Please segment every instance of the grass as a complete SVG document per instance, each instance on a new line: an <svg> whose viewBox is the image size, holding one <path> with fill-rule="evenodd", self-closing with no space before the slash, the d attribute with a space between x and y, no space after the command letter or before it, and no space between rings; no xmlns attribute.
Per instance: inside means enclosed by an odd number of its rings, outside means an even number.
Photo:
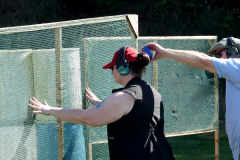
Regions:
<svg viewBox="0 0 240 160"><path fill-rule="evenodd" d="M176 160L215 160L215 147L214 132L209 132L211 133L207 133L192 135L184 136L172 137L168 137L167 139L171 146L173 151L174 156ZM220 122L219 143L219 155L220 155L219 159L222 160L233 160L232 153L230 147L229 148L228 138L226 134L224 122ZM94 144L92 149L93 157L94 160L101 159L109 159L108 154L109 154L108 149L108 144L106 143L101 143L97 144Z"/></svg>
<svg viewBox="0 0 240 160"><path fill-rule="evenodd" d="M167 138L167 139L171 146L176 160L214 160L215 158L215 147L214 136L214 132L209 132L211 133L207 133L192 135L175 137L171 137ZM228 139L227 135L226 134L224 122L220 122L219 139L219 159L224 160L231 160L233 159L231 150L229 146Z"/></svg>

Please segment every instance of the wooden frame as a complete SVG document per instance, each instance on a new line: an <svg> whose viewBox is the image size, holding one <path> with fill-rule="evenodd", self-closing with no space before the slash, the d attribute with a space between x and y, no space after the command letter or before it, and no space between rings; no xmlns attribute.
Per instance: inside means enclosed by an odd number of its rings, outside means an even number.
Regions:
<svg viewBox="0 0 240 160"><path fill-rule="evenodd" d="M109 16L94 18L83 19L67 21L51 23L40 24L34 25L21 26L13 27L0 28L0 35L3 34L8 34L24 32L41 30L50 29L60 28L79 25L102 23L114 21L127 20L127 16L131 16L132 15L119 15L117 16ZM136 16L138 16L133 14L132 16Z"/></svg>
<svg viewBox="0 0 240 160"><path fill-rule="evenodd" d="M101 141L89 143L89 160L93 160L92 157L92 145L95 144L108 143L108 142L106 139L105 141Z"/></svg>
<svg viewBox="0 0 240 160"><path fill-rule="evenodd" d="M62 28L56 28L55 31L55 52L56 70L56 101L57 107L62 108L63 108L63 104L62 103L63 99L62 78ZM63 159L64 155L64 124L62 120L58 119L57 120L57 126L58 144L58 159L61 160Z"/></svg>
<svg viewBox="0 0 240 160"><path fill-rule="evenodd" d="M206 39L211 47L213 45L217 42L217 36L167 36L165 37L138 37L138 41L139 39L144 40L153 40L153 43L157 43L157 40L162 40L167 39L165 40L188 39ZM219 160L219 129L214 129L210 130L201 130L189 131L174 133L169 133L165 134L166 137L170 137L187 135L198 134L203 133L214 132L215 138L215 160ZM218 117L219 119L218 110L218 79L216 75L214 75L214 118L213 122L218 122L218 124L214 124L218 126L219 126L219 124ZM157 64L155 60L153 65L154 81L154 88L157 89L157 72L158 74L157 68Z"/></svg>
<svg viewBox="0 0 240 160"><path fill-rule="evenodd" d="M55 43L56 65L56 84L57 106L62 107L63 92L62 91L62 32L62 28L65 27L80 25L109 22L113 21L126 20L128 24L131 29L132 33L131 37L139 38L132 42L132 46L138 46L138 39L146 40L155 39L207 39L211 47L216 42L217 36L184 36L162 37L139 37L138 28L138 15L120 15L118 16L113 16L94 18L77 20L61 22L42 24L14 27L0 28L0 35L4 35L8 34L25 32L41 30L50 29L55 29ZM215 159L218 160L219 158L219 130L217 129L215 130L199 130L186 132L182 132L170 134L166 134L166 137L180 136L185 135L197 134L201 133L214 132L215 134ZM62 121L58 119L57 123L58 127L57 129L58 139L58 159L63 159L64 155L64 125ZM214 100L215 118L218 118L218 111L217 113L218 105L218 83L216 74L214 77L214 95L215 99ZM157 90L157 63L155 62L153 67L154 73L154 86ZM102 141L89 143L90 160L92 159L92 145L98 143L108 143L107 139L106 141ZM85 76L85 82L87 86L89 85Z"/></svg>

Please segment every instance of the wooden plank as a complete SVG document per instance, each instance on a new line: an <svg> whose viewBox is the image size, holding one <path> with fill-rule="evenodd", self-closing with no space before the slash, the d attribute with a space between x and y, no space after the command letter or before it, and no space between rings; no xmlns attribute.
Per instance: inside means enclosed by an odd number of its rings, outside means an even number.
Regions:
<svg viewBox="0 0 240 160"><path fill-rule="evenodd" d="M136 38L137 37L139 36L138 29L138 15L127 15L128 22L129 22L132 29L135 34Z"/></svg>
<svg viewBox="0 0 240 160"><path fill-rule="evenodd" d="M187 131L175 133L167 133L166 132L165 137L170 137L181 136L188 135L197 134L204 133L213 132L217 130L196 130L194 131Z"/></svg>
<svg viewBox="0 0 240 160"><path fill-rule="evenodd" d="M137 40L138 34L138 17L137 15L133 16L131 16L127 15L127 20L128 24L127 22L129 28L130 28L131 31L132 45L131 47L136 48L134 49L138 50L138 38Z"/></svg>
<svg viewBox="0 0 240 160"><path fill-rule="evenodd" d="M167 40L171 39L175 40L176 38L176 40L181 39L213 39L213 40L217 39L217 36L165 36L159 37L155 36L157 37L149 36L149 37L147 36L145 37L138 37L138 39L143 40Z"/></svg>
<svg viewBox="0 0 240 160"><path fill-rule="evenodd" d="M119 15L117 16L109 16L94 18L83 19L67 21L51 23L40 24L34 25L20 26L14 27L0 28L0 35L3 34L8 34L24 32L30 31L43 30L47 29L60 28L72 26L87 24L102 23L114 21L127 20L126 15Z"/></svg>
<svg viewBox="0 0 240 160"><path fill-rule="evenodd" d="M89 154L89 160L92 160L92 145L95 144L108 143L108 141L106 140L104 141L100 141L89 143L89 152L90 156Z"/></svg>

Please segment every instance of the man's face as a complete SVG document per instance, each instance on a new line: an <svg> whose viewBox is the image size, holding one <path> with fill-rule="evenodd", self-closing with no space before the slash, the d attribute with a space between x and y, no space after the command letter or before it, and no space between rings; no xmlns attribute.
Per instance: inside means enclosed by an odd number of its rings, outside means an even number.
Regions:
<svg viewBox="0 0 240 160"><path fill-rule="evenodd" d="M221 55L220 59L228 59L227 54L227 50L223 50L225 51L222 51L222 57Z"/></svg>
<svg viewBox="0 0 240 160"><path fill-rule="evenodd" d="M227 49L222 49L218 51L217 49L216 53L216 57L222 59L228 59L227 54Z"/></svg>

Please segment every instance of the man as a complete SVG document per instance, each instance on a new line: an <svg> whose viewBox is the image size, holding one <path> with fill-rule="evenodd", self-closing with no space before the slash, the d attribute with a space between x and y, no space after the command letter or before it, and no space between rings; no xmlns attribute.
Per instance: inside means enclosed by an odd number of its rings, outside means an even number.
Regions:
<svg viewBox="0 0 240 160"><path fill-rule="evenodd" d="M228 135L230 147L233 154L234 160L240 160L240 61L239 57L240 47L240 40L232 37L228 37L223 39L211 47L208 52L211 56L215 54L215 57L211 57L205 54L196 51L178 50L166 49L157 44L153 43L146 44L151 50L156 51L155 57L150 61L153 61L164 58L170 58L177 61L190 66L198 68L217 74L219 78L226 78L226 130Z"/></svg>

